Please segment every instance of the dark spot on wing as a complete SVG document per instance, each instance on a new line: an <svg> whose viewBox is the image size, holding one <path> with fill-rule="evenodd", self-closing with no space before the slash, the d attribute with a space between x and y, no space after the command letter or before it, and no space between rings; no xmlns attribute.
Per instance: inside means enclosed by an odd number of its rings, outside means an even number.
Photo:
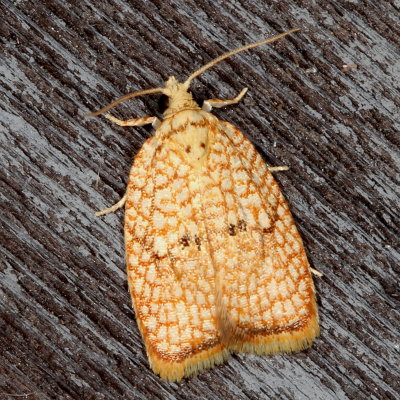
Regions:
<svg viewBox="0 0 400 400"><path fill-rule="evenodd" d="M191 147L192 146L188 145L185 150L187 153L190 153L191 149Z"/></svg>
<svg viewBox="0 0 400 400"><path fill-rule="evenodd" d="M246 226L246 222L243 220L239 220L238 225L238 229L242 231L246 231L247 230Z"/></svg>
<svg viewBox="0 0 400 400"><path fill-rule="evenodd" d="M190 239L189 235L185 234L186 235L183 235L179 241L182 246L184 247L188 247L190 243Z"/></svg>
<svg viewBox="0 0 400 400"><path fill-rule="evenodd" d="M262 233L266 234L271 233L272 233L273 229L272 225L271 227L265 228L263 228Z"/></svg>
<svg viewBox="0 0 400 400"><path fill-rule="evenodd" d="M231 236L235 236L236 234L236 226L233 224L229 224L228 229L229 235Z"/></svg>
<svg viewBox="0 0 400 400"><path fill-rule="evenodd" d="M199 236L195 235L194 242L195 240L195 244L196 244L199 251L201 250L201 240Z"/></svg>

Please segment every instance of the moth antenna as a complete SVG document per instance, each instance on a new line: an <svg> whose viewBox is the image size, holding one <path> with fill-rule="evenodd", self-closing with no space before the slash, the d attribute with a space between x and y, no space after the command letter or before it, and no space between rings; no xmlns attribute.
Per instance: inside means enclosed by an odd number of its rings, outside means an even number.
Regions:
<svg viewBox="0 0 400 400"><path fill-rule="evenodd" d="M188 88L193 79L201 74L205 71L221 61L238 53L261 45L271 43L292 33L296 32L300 30L300 28L295 28L285 32L274 37L250 44L231 51L220 56L205 65L196 71L191 75L187 79L184 83Z"/></svg>
<svg viewBox="0 0 400 400"><path fill-rule="evenodd" d="M124 101L138 96L155 93L161 92L161 93L165 92L163 88L151 88L153 89L149 89L137 92L134 92L123 96L106 106L98 111L84 115L84 117L92 117L97 116L107 111Z"/></svg>

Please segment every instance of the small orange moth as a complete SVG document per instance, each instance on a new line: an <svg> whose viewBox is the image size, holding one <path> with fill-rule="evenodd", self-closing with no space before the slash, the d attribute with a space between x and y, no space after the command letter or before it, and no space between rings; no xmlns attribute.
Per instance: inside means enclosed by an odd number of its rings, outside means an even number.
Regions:
<svg viewBox="0 0 400 400"><path fill-rule="evenodd" d="M163 93L169 97L169 105L161 121L156 117L146 117L122 121L109 114L105 117L121 126L140 126L151 123L157 131L148 139L134 159L126 193L116 205L95 214L102 215L116 210L125 204L125 239L128 282L138 325L144 340L151 368L165 380L176 381L221 363L232 353L242 352L268 354L298 351L310 346L319 333L318 314L311 272L302 241L285 200L271 173L287 167L267 167L249 140L235 126L210 114L211 109L238 103L246 93L247 87L236 97L228 100L209 99L200 108L188 90L193 79L220 61L241 51L272 42L298 30L294 29L272 38L254 43L220 56L195 72L183 84L171 76L163 87L128 94L89 116L96 116L107 111L122 101L144 94Z"/></svg>

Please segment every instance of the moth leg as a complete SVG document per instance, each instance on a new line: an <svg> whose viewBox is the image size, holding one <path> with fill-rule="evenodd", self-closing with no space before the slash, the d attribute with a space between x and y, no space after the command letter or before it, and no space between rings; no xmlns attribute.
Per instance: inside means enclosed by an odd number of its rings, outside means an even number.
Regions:
<svg viewBox="0 0 400 400"><path fill-rule="evenodd" d="M319 277L322 277L323 276L323 272L322 274L321 272L310 267L310 269L312 273L313 274Z"/></svg>
<svg viewBox="0 0 400 400"><path fill-rule="evenodd" d="M276 172L285 171L289 170L289 167L287 166L277 166L275 167L268 167L268 170L271 172Z"/></svg>
<svg viewBox="0 0 400 400"><path fill-rule="evenodd" d="M215 109L216 108L220 108L229 105L235 104L239 102L243 97L246 93L248 89L244 88L235 98L231 99L222 100L220 99L211 99L204 101L202 108L203 112L204 111L210 112L214 106Z"/></svg>
<svg viewBox="0 0 400 400"><path fill-rule="evenodd" d="M156 117L144 117L127 120L121 120L109 114L106 114L105 117L120 126L143 126L148 124L152 124L154 128L156 128L160 125L161 121Z"/></svg>
<svg viewBox="0 0 400 400"><path fill-rule="evenodd" d="M127 193L124 194L124 195L117 203L110 207L102 210L95 213L96 216L101 216L115 211L124 206L127 197Z"/></svg>

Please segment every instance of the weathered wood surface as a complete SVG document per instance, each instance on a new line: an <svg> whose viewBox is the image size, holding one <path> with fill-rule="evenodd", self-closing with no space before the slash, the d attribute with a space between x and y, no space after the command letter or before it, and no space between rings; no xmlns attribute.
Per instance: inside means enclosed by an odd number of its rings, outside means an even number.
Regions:
<svg viewBox="0 0 400 400"><path fill-rule="evenodd" d="M13 1L1 0L2 29L1 80L1 213L0 328L0 399L75 399L395 399L399 390L399 293L399 149L400 5L397 0L337 1L169 1L73 0ZM314 268L325 274L316 280L322 333L312 348L299 354L274 357L234 356L223 365L179 384L164 383L150 371L127 292L123 248L123 211L98 219L92 213L116 202L124 193L132 158L151 132L150 128L119 128L102 118L85 120L82 116L131 91L159 86L172 74L181 79L212 58L241 45L276 34L293 27L302 27L302 32L280 42L241 54L213 68L195 81L192 89L198 99L235 96L246 85L250 92L240 104L214 113L233 123L250 137L270 165L289 165L291 169L277 176L297 221ZM160 114L158 96L146 96L119 107L115 114L123 118ZM357 63L358 68L342 72L343 64Z"/></svg>

